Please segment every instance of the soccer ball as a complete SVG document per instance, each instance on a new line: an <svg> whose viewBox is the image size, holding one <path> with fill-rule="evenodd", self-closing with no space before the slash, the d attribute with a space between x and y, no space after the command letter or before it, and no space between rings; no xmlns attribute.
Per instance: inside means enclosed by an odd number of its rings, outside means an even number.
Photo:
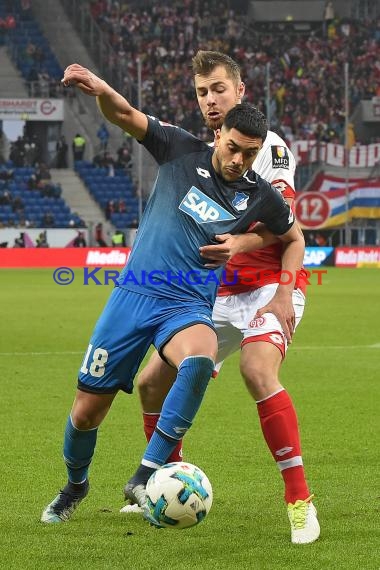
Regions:
<svg viewBox="0 0 380 570"><path fill-rule="evenodd" d="M193 464L182 462L173 462L163 466L152 474L146 485L147 503L152 517L159 522L162 527L181 529L196 525L203 520L211 509L213 496L211 483L203 471Z"/></svg>

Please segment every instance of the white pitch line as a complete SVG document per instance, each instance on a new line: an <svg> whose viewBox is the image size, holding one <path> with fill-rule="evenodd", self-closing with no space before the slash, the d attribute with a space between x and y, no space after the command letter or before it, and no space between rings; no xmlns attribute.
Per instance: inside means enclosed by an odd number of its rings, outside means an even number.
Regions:
<svg viewBox="0 0 380 570"><path fill-rule="evenodd" d="M300 346L294 345L294 350L335 350L358 349L380 349L380 343L369 345L340 345L336 346L332 345L320 346ZM85 351L61 351L63 352L55 351L50 352L0 352L0 356L41 356L76 355L83 355Z"/></svg>
<svg viewBox="0 0 380 570"><path fill-rule="evenodd" d="M62 355L75 355L84 354L84 351L79 352L77 351L67 351L57 352L51 351L53 352L0 352L0 356L41 356Z"/></svg>
<svg viewBox="0 0 380 570"><path fill-rule="evenodd" d="M300 346L294 345L293 350L327 350L360 349L380 349L380 343L376 344L368 345L342 345L336 346L332 345L320 346ZM290 345L290 349L293 347Z"/></svg>

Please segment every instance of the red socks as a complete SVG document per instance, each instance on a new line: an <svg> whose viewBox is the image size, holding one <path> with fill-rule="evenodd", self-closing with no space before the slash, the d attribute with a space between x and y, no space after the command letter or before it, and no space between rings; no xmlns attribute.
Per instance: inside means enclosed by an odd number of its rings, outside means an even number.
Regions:
<svg viewBox="0 0 380 570"><path fill-rule="evenodd" d="M285 484L285 499L286 503L294 503L299 499L304 500L310 496L310 493L305 478L302 460L300 440L296 413L289 395L285 390L282 390L257 403L257 407L263 434L269 448L279 468Z"/></svg>
<svg viewBox="0 0 380 570"><path fill-rule="evenodd" d="M144 430L147 441L149 442L154 432L155 428L160 416L160 414L147 413L143 413L143 418ZM166 463L175 462L182 462L182 440L180 440L167 460Z"/></svg>
<svg viewBox="0 0 380 570"><path fill-rule="evenodd" d="M289 395L285 390L281 391L257 403L257 407L263 434L269 448L279 468L285 484L285 503L295 503L298 499L305 500L311 495L305 477L301 453L300 439L296 413ZM159 414L149 414L143 413L144 431L148 442L151 438L159 418ZM175 462L182 461L182 441L179 442L166 462Z"/></svg>

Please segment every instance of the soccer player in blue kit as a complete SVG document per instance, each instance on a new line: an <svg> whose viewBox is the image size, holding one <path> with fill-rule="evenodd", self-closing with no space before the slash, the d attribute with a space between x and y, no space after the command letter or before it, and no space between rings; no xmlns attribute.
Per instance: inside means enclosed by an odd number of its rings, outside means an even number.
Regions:
<svg viewBox="0 0 380 570"><path fill-rule="evenodd" d="M95 448L98 428L108 411L118 390L132 393L134 377L151 344L155 346L164 359L178 370L177 377L165 401L157 427L146 449L142 462L133 479L132 491L142 505L145 484L151 473L163 464L177 443L191 426L212 374L217 350L217 340L211 317L216 294L223 268L209 270L200 254L199 247L215 242L215 235L245 233L254 221L260 221L284 242L282 269L295 277L302 265L305 241L295 224L291 210L278 191L250 169L266 137L267 127L265 117L251 105L239 104L226 115L223 127L216 137L214 149L182 129L162 123L132 107L129 102L104 81L82 66L74 64L66 68L63 81L65 85L75 85L88 95L96 96L99 107L105 117L141 142L158 162L159 170L155 185L142 219L130 257L95 327L79 372L76 396L66 426L64 438L64 455L69 481L42 513L42 522L53 523L68 520L89 489L88 472ZM263 244L258 236L248 234L241 237L242 250Z"/></svg>

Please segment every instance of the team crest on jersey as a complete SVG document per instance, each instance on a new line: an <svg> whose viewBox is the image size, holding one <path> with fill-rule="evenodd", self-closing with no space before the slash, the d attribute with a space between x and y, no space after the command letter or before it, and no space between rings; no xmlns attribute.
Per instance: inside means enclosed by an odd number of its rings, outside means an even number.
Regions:
<svg viewBox="0 0 380 570"><path fill-rule="evenodd" d="M263 327L266 322L266 321L265 317L261 316L262 317L258 317L250 321L249 326L251 328L258 328Z"/></svg>
<svg viewBox="0 0 380 570"><path fill-rule="evenodd" d="M238 211L243 211L247 209L249 196L243 192L235 192L235 196L232 202L232 206Z"/></svg>
<svg viewBox="0 0 380 570"><path fill-rule="evenodd" d="M288 152L286 147L282 146L271 146L272 158L272 168L280 168L289 169L289 157Z"/></svg>
<svg viewBox="0 0 380 570"><path fill-rule="evenodd" d="M180 204L178 208L190 216L199 224L214 222L219 221L224 221L236 219L236 218L221 206L194 186L192 186Z"/></svg>

